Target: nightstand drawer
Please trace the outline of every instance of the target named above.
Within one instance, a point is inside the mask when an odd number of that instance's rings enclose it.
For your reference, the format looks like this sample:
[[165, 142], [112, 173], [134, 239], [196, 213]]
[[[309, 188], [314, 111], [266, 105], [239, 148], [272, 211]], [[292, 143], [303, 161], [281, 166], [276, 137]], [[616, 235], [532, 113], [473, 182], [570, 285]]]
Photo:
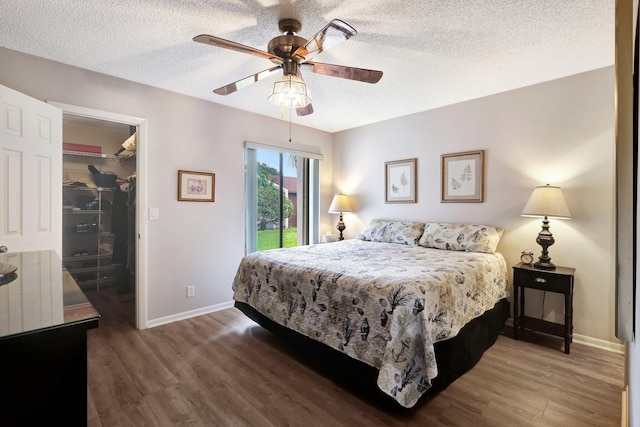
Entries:
[[521, 286], [525, 286], [529, 288], [546, 289], [561, 288], [565, 287], [568, 283], [566, 276], [546, 272], [542, 272], [538, 270], [525, 270], [519, 269], [514, 271], [514, 282]]

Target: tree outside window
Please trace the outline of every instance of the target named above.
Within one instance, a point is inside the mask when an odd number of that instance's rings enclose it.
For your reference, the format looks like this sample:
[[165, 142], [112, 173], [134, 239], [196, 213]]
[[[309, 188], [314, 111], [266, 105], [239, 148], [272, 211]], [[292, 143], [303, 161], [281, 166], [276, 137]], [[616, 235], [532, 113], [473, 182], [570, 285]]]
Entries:
[[[265, 230], [270, 223], [276, 226], [280, 226], [280, 186], [268, 178], [268, 176], [278, 175], [278, 170], [263, 163], [258, 163], [258, 179], [257, 183], [258, 201], [258, 208], [257, 217], [259, 230]], [[293, 204], [286, 196], [283, 201], [283, 219], [290, 218], [293, 213]]]

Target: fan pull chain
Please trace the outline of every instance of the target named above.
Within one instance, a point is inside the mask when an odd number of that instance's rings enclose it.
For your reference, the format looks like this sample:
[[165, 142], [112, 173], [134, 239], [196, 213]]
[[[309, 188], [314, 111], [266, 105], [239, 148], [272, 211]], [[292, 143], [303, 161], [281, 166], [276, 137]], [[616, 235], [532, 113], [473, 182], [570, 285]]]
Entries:
[[289, 143], [293, 142], [292, 141], [291, 132], [292, 126], [291, 122], [292, 112], [291, 114], [292, 109], [293, 108], [289, 109]]

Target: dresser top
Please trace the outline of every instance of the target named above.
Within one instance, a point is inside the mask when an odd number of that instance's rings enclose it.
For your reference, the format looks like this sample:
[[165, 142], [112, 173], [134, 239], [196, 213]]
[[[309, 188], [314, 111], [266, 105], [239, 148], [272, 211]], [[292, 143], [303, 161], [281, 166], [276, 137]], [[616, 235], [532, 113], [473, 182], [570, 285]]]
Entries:
[[96, 327], [100, 316], [70, 275], [62, 266], [62, 261], [55, 251], [32, 251], [34, 252], [0, 253], [0, 263], [12, 264], [18, 267], [14, 279], [0, 282], [0, 339], [47, 329], [59, 328], [81, 323], [87, 323], [87, 328]]

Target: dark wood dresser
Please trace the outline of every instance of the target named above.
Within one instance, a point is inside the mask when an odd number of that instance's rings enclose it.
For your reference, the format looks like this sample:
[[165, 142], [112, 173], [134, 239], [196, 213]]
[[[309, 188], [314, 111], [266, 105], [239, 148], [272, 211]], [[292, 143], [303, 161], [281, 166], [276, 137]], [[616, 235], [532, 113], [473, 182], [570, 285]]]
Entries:
[[70, 275], [62, 266], [61, 260], [54, 251], [29, 252], [0, 254], [0, 262], [13, 264], [18, 267], [16, 279], [0, 286], [0, 424], [8, 426], [19, 425], [87, 425], [87, 330], [98, 326], [100, 316]]

